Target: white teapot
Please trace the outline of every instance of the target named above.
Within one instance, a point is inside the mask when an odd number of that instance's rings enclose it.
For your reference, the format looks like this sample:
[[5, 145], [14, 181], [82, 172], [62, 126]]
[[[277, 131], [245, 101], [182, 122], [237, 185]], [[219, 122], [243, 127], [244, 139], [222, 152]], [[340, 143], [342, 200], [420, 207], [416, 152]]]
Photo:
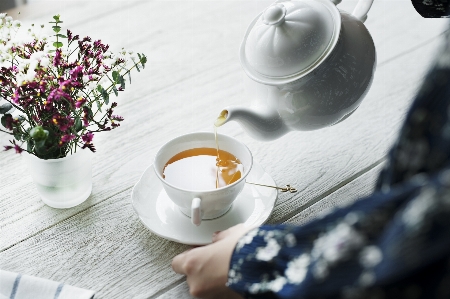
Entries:
[[286, 0], [275, 2], [255, 18], [248, 28], [240, 48], [240, 58], [241, 64], [249, 78], [251, 94], [255, 97], [255, 102], [251, 107], [231, 106], [223, 109], [215, 123], [216, 127], [231, 121], [237, 121], [251, 137], [261, 140], [273, 140], [292, 130], [314, 130], [333, 125], [347, 118], [360, 104], [371, 85], [376, 64], [376, 55], [373, 40], [363, 23], [374, 0], [360, 0], [352, 14], [338, 10], [336, 6], [341, 0]]

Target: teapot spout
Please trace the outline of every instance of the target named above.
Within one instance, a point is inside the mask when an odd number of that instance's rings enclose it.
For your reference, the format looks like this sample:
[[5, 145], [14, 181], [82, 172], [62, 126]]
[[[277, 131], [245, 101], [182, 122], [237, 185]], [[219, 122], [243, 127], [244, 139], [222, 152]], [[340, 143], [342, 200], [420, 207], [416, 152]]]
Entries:
[[286, 134], [289, 130], [285, 125], [282, 119], [277, 111], [266, 107], [258, 106], [245, 107], [237, 106], [229, 106], [222, 110], [219, 115], [214, 124], [217, 127], [221, 126], [230, 121], [237, 121], [248, 135], [255, 139], [263, 141], [268, 141], [276, 139]]

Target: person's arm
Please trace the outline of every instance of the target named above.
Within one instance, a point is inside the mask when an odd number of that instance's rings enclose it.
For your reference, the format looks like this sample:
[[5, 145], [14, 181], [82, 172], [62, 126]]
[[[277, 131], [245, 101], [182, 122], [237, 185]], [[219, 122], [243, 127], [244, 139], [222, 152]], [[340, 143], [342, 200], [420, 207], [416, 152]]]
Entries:
[[418, 177], [386, 193], [379, 192], [359, 201], [347, 208], [338, 210], [322, 218], [302, 226], [279, 225], [275, 226], [265, 226], [252, 230], [239, 240], [233, 253], [230, 264], [228, 287], [248, 298], [347, 298], [370, 298], [369, 294], [380, 292], [384, 294], [382, 298], [403, 298], [399, 292], [407, 292], [410, 287], [422, 294], [419, 298], [439, 298], [439, 292], [445, 289], [450, 292], [444, 273], [450, 274], [449, 256], [450, 252], [450, 169], [446, 169], [431, 178]]
[[226, 286], [231, 255], [240, 237], [248, 231], [252, 227], [245, 227], [242, 223], [224, 231], [218, 232], [213, 236], [213, 243], [207, 246], [193, 248], [175, 257], [172, 262], [172, 267], [175, 272], [186, 276], [189, 287], [190, 294], [197, 298], [226, 299], [243, 298]]
[[370, 298], [369, 294], [383, 294], [383, 298], [408, 298], [409, 291], [421, 296], [412, 298], [449, 298], [450, 286], [446, 281], [450, 276], [450, 169], [446, 168], [431, 178], [417, 177], [387, 193], [379, 192], [357, 202], [347, 208], [338, 210], [304, 226], [281, 225], [264, 226], [250, 230], [241, 224], [215, 235], [213, 244], [192, 249], [175, 257], [172, 264], [174, 271], [186, 275], [191, 294], [198, 298], [241, 298], [238, 293], [247, 298]]
[[351, 205], [301, 227], [287, 226], [265, 226], [250, 232], [240, 239], [231, 258], [228, 285], [232, 289], [253, 298], [344, 297], [367, 298], [369, 293], [379, 295], [383, 298], [403, 298], [412, 290], [420, 298], [450, 298], [450, 285], [444, 282], [450, 280], [450, 32], [446, 32], [446, 40], [435, 65], [427, 75], [408, 113], [397, 142], [390, 152], [388, 161], [378, 180], [376, 193]]
[[368, 298], [368, 293], [381, 298], [450, 298], [450, 194], [450, 31], [447, 31], [445, 48], [439, 53], [435, 67], [429, 72], [408, 114], [397, 143], [390, 152], [388, 163], [380, 176], [375, 194], [308, 224], [298, 227], [283, 225], [260, 227], [245, 234], [248, 229], [241, 225], [217, 234], [212, 245], [193, 249], [174, 258], [172, 265], [175, 272], [185, 274], [192, 295], [202, 298], [232, 298], [238, 296], [233, 290], [250, 298], [290, 298], [327, 297]]
[[228, 285], [232, 289], [251, 298], [279, 298], [340, 297], [367, 298], [369, 293], [379, 295], [383, 298], [407, 298], [406, 294], [412, 290], [420, 298], [450, 298], [450, 285], [444, 281], [450, 279], [450, 32], [446, 32], [446, 40], [435, 65], [427, 75], [408, 113], [398, 139], [390, 152], [388, 161], [378, 180], [376, 193], [351, 205], [301, 227], [287, 226], [265, 226], [250, 232], [240, 239], [231, 258]]

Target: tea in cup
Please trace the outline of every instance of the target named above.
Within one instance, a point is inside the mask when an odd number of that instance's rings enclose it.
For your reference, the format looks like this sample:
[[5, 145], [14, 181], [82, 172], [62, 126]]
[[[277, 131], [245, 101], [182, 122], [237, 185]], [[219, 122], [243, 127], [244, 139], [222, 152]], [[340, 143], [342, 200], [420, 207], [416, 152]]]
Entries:
[[160, 148], [155, 157], [153, 165], [155, 173], [160, 180], [168, 196], [180, 209], [186, 215], [192, 219], [192, 223], [198, 226], [204, 220], [220, 217], [229, 210], [233, 202], [245, 186], [245, 179], [251, 169], [253, 161], [251, 152], [244, 144], [234, 138], [224, 135], [218, 135], [216, 144], [214, 133], [204, 132], [198, 132], [180, 136], [168, 142]]

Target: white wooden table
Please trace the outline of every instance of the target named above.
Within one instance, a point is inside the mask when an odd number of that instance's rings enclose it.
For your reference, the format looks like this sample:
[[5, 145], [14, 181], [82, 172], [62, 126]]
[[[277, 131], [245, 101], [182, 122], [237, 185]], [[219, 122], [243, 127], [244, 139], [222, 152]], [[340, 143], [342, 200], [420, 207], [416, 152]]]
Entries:
[[[59, 13], [65, 27], [82, 36], [88, 35], [111, 45], [113, 51], [122, 47], [148, 55], [148, 66], [141, 74], [134, 73], [132, 84], [120, 95], [116, 112], [126, 118], [119, 129], [95, 136], [96, 151], [93, 163], [93, 192], [88, 200], [75, 208], [60, 210], [47, 207], [39, 198], [21, 157], [11, 152], [0, 152], [0, 268], [59, 281], [96, 291], [96, 298], [190, 298], [184, 277], [173, 272], [169, 264], [173, 257], [189, 247], [156, 236], [143, 226], [131, 206], [130, 196], [132, 188], [151, 161], [157, 149], [168, 140], [179, 135], [196, 131], [212, 131], [212, 123], [223, 107], [245, 101], [243, 81], [245, 75], [239, 64], [238, 49], [247, 26], [272, 1], [141, 1], [111, 1], [43, 1], [9, 11], [10, 15], [27, 23], [43, 24]], [[386, 159], [387, 152], [394, 141], [412, 98], [440, 43], [440, 37], [446, 28], [446, 19], [423, 19], [415, 12], [409, 0], [376, 0], [365, 23], [373, 37], [377, 49], [378, 65], [372, 88], [356, 112], [339, 125], [313, 132], [292, 132], [273, 142], [264, 143], [250, 139], [235, 122], [225, 125], [219, 132], [234, 136], [248, 145], [255, 158], [279, 184], [291, 183], [300, 191], [294, 194], [280, 194], [275, 208], [268, 222], [302, 224], [335, 207], [346, 205], [372, 192], [375, 180]], [[354, 0], [344, 0], [339, 7], [350, 12], [355, 4]], [[0, 137], [1, 145], [7, 145], [7, 136], [3, 133]]]

